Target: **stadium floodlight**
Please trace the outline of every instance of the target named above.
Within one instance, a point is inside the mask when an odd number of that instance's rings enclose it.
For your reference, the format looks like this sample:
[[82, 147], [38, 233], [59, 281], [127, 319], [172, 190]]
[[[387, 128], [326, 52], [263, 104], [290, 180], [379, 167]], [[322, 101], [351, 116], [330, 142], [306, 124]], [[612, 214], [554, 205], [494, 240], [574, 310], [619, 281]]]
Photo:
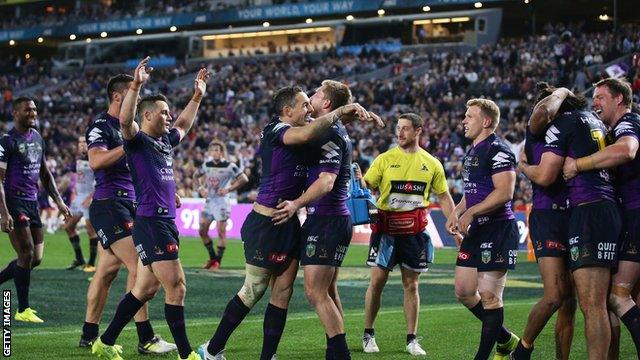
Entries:
[[425, 6], [421, 9], [425, 12], [428, 12], [432, 9], [428, 6]]
[[481, 8], [483, 6], [482, 2], [476, 2], [475, 4], [474, 2], [474, 7], [477, 8]]
[[380, 16], [384, 16], [385, 12], [385, 10], [383, 9], [379, 9], [377, 12], [378, 15]]
[[173, 32], [177, 31], [177, 27], [176, 26], [172, 26], [168, 29], [172, 32]]
[[440, 18], [438, 19], [433, 19], [432, 22], [434, 24], [439, 24], [450, 23], [451, 21], [451, 19], [449, 18]]
[[100, 37], [105, 38], [108, 36], [108, 33], [103, 31], [102, 33], [101, 31]]
[[9, 45], [12, 46], [14, 46], [16, 43], [16, 41], [12, 39], [9, 41]]
[[350, 21], [354, 20], [354, 16], [352, 15], [347, 15], [346, 18], [347, 21]]
[[310, 18], [308, 18], [304, 21], [308, 24], [309, 24], [313, 22], [314, 21]]
[[266, 21], [264, 22], [263, 22], [262, 26], [265, 27], [269, 27], [270, 25], [270, 23]]
[[470, 18], [468, 17], [453, 17], [455, 18], [451, 18], [451, 22], [466, 22], [470, 21]]
[[77, 38], [75, 34], [71, 34], [69, 37], [70, 40], [76, 40], [76, 38]]
[[38, 37], [37, 40], [38, 43], [43, 43], [44, 41], [45, 40], [41, 37]]
[[85, 42], [86, 40], [86, 43], [91, 43], [92, 41], [92, 39], [90, 38], [86, 38]]
[[530, 2], [530, 0], [524, 0], [525, 5], [526, 4], [529, 4]]
[[136, 31], [136, 34], [141, 35], [143, 32], [144, 31], [140, 28], [139, 27]]
[[599, 20], [603, 21], [607, 21], [611, 19], [611, 17], [609, 17], [606, 13], [604, 14], [599, 15]]
[[25, 54], [25, 59], [28, 59], [26, 60], [30, 59], [31, 55], [28, 53]]

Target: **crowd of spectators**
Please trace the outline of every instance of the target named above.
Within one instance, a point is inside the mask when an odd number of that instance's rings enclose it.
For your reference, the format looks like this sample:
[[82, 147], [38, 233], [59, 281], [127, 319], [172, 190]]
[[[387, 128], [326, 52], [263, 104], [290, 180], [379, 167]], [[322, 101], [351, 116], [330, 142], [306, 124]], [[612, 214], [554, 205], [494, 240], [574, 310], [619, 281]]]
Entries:
[[[207, 156], [206, 148], [213, 139], [222, 139], [227, 145], [230, 159], [238, 163], [249, 176], [250, 182], [238, 191], [238, 201], [249, 202], [255, 198], [260, 174], [260, 164], [256, 156], [261, 130], [271, 117], [270, 100], [275, 89], [284, 85], [299, 84], [312, 91], [326, 78], [347, 79], [354, 75], [388, 67], [389, 71], [374, 78], [350, 83], [355, 100], [382, 116], [390, 124], [383, 130], [360, 124], [349, 125], [349, 133], [354, 144], [353, 159], [366, 169], [377, 155], [395, 145], [394, 121], [400, 113], [411, 111], [420, 114], [426, 121], [422, 145], [443, 162], [452, 194], [457, 201], [462, 195], [461, 160], [469, 143], [464, 138], [461, 125], [467, 98], [483, 96], [496, 100], [501, 108], [501, 123], [498, 131], [510, 144], [517, 155], [523, 140], [527, 116], [533, 105], [535, 82], [544, 81], [581, 92], [603, 75], [590, 69], [590, 65], [606, 62], [625, 54], [640, 51], [640, 27], [624, 26], [619, 33], [583, 34], [578, 27], [547, 26], [545, 35], [528, 38], [504, 39], [495, 45], [482, 47], [470, 52], [428, 52], [419, 50], [405, 51], [390, 55], [373, 52], [352, 56], [348, 55], [338, 56], [332, 51], [321, 55], [291, 53], [276, 57], [239, 58], [216, 64], [201, 64], [175, 69], [160, 70], [152, 75], [152, 86], [147, 92], [159, 91], [168, 94], [174, 113], [179, 113], [191, 94], [191, 81], [180, 82], [199, 66], [209, 66], [215, 74], [208, 87], [208, 95], [201, 104], [198, 123], [176, 151], [175, 174], [180, 196], [198, 197], [198, 169]], [[105, 90], [106, 82], [113, 73], [95, 70], [86, 70], [68, 78], [59, 86], [52, 85], [34, 94], [38, 106], [41, 131], [48, 144], [47, 156], [57, 158], [57, 177], [75, 158], [75, 146], [78, 135], [82, 134], [93, 117], [107, 107]], [[0, 75], [0, 83], [9, 89], [40, 70], [46, 79], [46, 65], [26, 63], [34, 70]], [[519, 176], [515, 198], [517, 206], [530, 202], [531, 192], [528, 182]], [[6, 132], [10, 124], [10, 94], [6, 94], [0, 102], [0, 122]], [[627, 75], [634, 85], [636, 100], [640, 100], [640, 71], [627, 65]], [[408, 71], [419, 66], [423, 71], [407, 76]]]

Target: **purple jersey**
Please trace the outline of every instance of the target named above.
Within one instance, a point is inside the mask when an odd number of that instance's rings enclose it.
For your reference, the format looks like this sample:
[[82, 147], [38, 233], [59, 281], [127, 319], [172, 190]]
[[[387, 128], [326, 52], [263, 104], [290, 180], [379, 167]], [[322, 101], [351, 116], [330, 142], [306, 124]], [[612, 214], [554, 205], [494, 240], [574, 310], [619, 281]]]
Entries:
[[[605, 147], [605, 141], [606, 127], [595, 115], [587, 111], [570, 111], [562, 114], [553, 121], [547, 130], [545, 136], [545, 148], [562, 157], [568, 156], [575, 159], [591, 155]], [[615, 201], [614, 189], [612, 184], [612, 180], [609, 169], [582, 172], [567, 182], [569, 201], [572, 207], [585, 203], [603, 200]]]
[[4, 168], [6, 172], [5, 174], [4, 187], [6, 197], [35, 201], [38, 197], [38, 181], [43, 160], [44, 148], [44, 142], [40, 134], [34, 129], [30, 129], [23, 135], [14, 128], [0, 138], [0, 168]]
[[[616, 183], [622, 204], [625, 210], [640, 209], [640, 157], [636, 154], [635, 159], [616, 168]], [[623, 116], [614, 127], [610, 134], [613, 138], [613, 142], [617, 142], [621, 137], [630, 136], [640, 141], [640, 115], [635, 113], [630, 112]]]
[[331, 191], [320, 199], [307, 205], [308, 215], [351, 215], [345, 203], [349, 196], [348, 191], [350, 176], [350, 168], [352, 152], [352, 145], [343, 123], [337, 123], [319, 140], [315, 142], [310, 146], [309, 167], [309, 176], [306, 183], [307, 188], [318, 178], [320, 173], [325, 172], [332, 173], [337, 175], [334, 185]]
[[[93, 197], [95, 199], [105, 199], [118, 198], [131, 200], [135, 200], [135, 194], [131, 176], [125, 157], [121, 157], [115, 164], [108, 168], [100, 169], [95, 171], [95, 191]], [[123, 145], [122, 136], [120, 132], [120, 124], [118, 119], [106, 113], [102, 113], [96, 118], [88, 128], [86, 132], [86, 139], [89, 149], [101, 147], [107, 150], [111, 150], [119, 146]]]
[[261, 134], [261, 138], [260, 147], [258, 152], [262, 162], [262, 172], [260, 183], [258, 196], [256, 202], [264, 206], [271, 208], [275, 208], [280, 200], [294, 200], [302, 194], [307, 176], [307, 168], [303, 160], [303, 150], [301, 147], [287, 146], [283, 143], [283, 137], [285, 132], [291, 125], [281, 122], [278, 118], [274, 118], [264, 129]]
[[[467, 209], [483, 201], [489, 194], [495, 190], [491, 176], [506, 171], [515, 171], [515, 156], [506, 144], [493, 133], [489, 137], [474, 146], [467, 152], [463, 161], [463, 170], [462, 174], [464, 182], [464, 195]], [[489, 213], [478, 215], [474, 221], [479, 225], [501, 220], [515, 219], [512, 209], [512, 202], [508, 201], [501, 207]]]
[[[532, 181], [533, 197], [533, 209], [541, 209], [563, 210], [568, 208], [567, 188], [562, 176], [558, 176], [554, 182], [550, 185], [545, 187], [536, 184]], [[545, 141], [543, 136], [534, 136], [530, 131], [528, 127], [526, 133], [525, 151], [528, 163], [532, 165], [539, 165], [543, 154], [549, 150], [545, 148]]]
[[180, 141], [180, 131], [174, 127], [168, 134], [156, 139], [141, 131], [136, 134], [133, 139], [124, 141], [124, 146], [127, 162], [129, 166], [135, 187], [137, 204], [136, 215], [151, 217], [175, 218], [176, 208], [175, 200], [176, 188], [172, 165], [173, 159], [173, 147], [177, 146]]

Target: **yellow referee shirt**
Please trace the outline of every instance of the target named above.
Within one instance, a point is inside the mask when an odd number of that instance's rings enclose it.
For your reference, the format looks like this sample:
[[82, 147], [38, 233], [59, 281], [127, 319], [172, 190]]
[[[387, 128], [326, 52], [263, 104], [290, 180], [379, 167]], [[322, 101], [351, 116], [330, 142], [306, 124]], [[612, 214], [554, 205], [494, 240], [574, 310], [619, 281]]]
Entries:
[[373, 162], [364, 177], [369, 187], [378, 188], [380, 193], [377, 203], [378, 208], [385, 211], [410, 211], [420, 207], [429, 207], [429, 195], [432, 190], [438, 195], [448, 191], [448, 187], [443, 167], [440, 161], [421, 148], [416, 153], [406, 153], [397, 146], [378, 156]]

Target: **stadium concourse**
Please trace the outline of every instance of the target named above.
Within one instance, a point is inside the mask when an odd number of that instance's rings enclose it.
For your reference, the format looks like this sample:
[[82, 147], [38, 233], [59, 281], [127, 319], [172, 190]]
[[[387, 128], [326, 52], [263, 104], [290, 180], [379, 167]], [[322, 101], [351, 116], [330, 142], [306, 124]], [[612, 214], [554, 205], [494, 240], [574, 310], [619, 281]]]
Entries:
[[[247, 213], [257, 196], [261, 172], [259, 149], [262, 131], [271, 118], [273, 93], [282, 86], [300, 85], [310, 97], [324, 79], [336, 79], [349, 85], [356, 102], [379, 115], [388, 124], [384, 129], [357, 122], [346, 125], [353, 147], [352, 159], [366, 172], [378, 155], [396, 146], [395, 125], [400, 114], [414, 112], [425, 120], [419, 145], [442, 162], [452, 199], [458, 204], [464, 193], [463, 159], [470, 143], [461, 124], [467, 110], [467, 100], [477, 97], [493, 99], [500, 108], [500, 122], [496, 131], [517, 157], [523, 148], [527, 124], [536, 100], [536, 82], [543, 81], [591, 97], [592, 84], [613, 75], [626, 78], [632, 85], [634, 104], [640, 103], [640, 54], [640, 24], [624, 13], [614, 26], [609, 18], [560, 20], [567, 9], [559, 6], [559, 17], [548, 16], [553, 9], [541, 0], [526, 0], [523, 4], [540, 3], [536, 29], [530, 35], [512, 28], [530, 23], [530, 14], [504, 15], [496, 42], [432, 45], [417, 28], [401, 33], [381, 29], [379, 36], [347, 30], [329, 47], [323, 42], [310, 46], [294, 36], [293, 42], [267, 54], [235, 48], [228, 57], [208, 57], [202, 47], [194, 57], [189, 35], [183, 35], [178, 46], [158, 34], [150, 41], [106, 39], [103, 52], [80, 51], [83, 65], [61, 68], [77, 49], [54, 49], [70, 36], [56, 40], [46, 52], [37, 50], [41, 39], [5, 40], [3, 34], [18, 34], [20, 29], [57, 29], [83, 22], [99, 23], [187, 16], [194, 14], [223, 14], [259, 7], [338, 3], [342, 1], [236, 0], [92, 1], [66, 0], [59, 2], [27, 1], [21, 6], [0, 0], [0, 50], [0, 134], [5, 134], [13, 128], [12, 101], [21, 96], [32, 96], [38, 109], [38, 130], [44, 139], [49, 166], [62, 192], [69, 184], [78, 154], [77, 143], [91, 122], [108, 107], [106, 90], [109, 79], [117, 73], [132, 73], [131, 59], [171, 57], [176, 63], [156, 69], [141, 94], [168, 93], [173, 120], [190, 100], [196, 71], [204, 67], [212, 74], [194, 126], [174, 151], [174, 175], [178, 194], [187, 204], [204, 202], [200, 180], [202, 164], [210, 160], [209, 144], [216, 139], [226, 144], [227, 159], [243, 170], [249, 181], [232, 194]], [[89, 359], [91, 350], [78, 348], [90, 274], [64, 270], [73, 255], [64, 231], [54, 231], [52, 222], [51, 234], [45, 234], [45, 255], [42, 264], [32, 272], [30, 299], [45, 324], [10, 323], [10, 357], [19, 358]], [[233, 297], [245, 277], [243, 250], [237, 225], [226, 246], [224, 265], [214, 272], [201, 268], [207, 253], [197, 235], [197, 217], [188, 218], [191, 233], [181, 234], [180, 257], [188, 281], [185, 305], [187, 333], [195, 349], [212, 335], [225, 309], [225, 301]], [[479, 323], [455, 298], [453, 287], [457, 251], [452, 248], [437, 249], [434, 263], [420, 280], [420, 339], [429, 359], [470, 359], [478, 338]], [[367, 354], [362, 351], [363, 303], [370, 275], [365, 263], [368, 253], [366, 246], [350, 246], [338, 278], [348, 343], [354, 359], [409, 359], [405, 347], [401, 271], [391, 272], [376, 325], [380, 354]], [[279, 359], [315, 359], [324, 357], [324, 330], [306, 299], [301, 270], [294, 285], [286, 328], [277, 354]], [[505, 327], [522, 336], [530, 309], [542, 297], [543, 289], [538, 267], [526, 253], [520, 251], [517, 270], [509, 273], [504, 297]], [[228, 359], [258, 359], [262, 340], [262, 318], [267, 302], [261, 301], [229, 340], [225, 353]], [[532, 198], [531, 182], [518, 171], [513, 202], [521, 221]], [[551, 359], [556, 355], [552, 318], [537, 340], [533, 359]], [[126, 275], [119, 275], [109, 296], [99, 330], [104, 332], [124, 292]], [[451, 0], [446, 12], [484, 7], [513, 9], [515, 1], [489, 1]], [[163, 319], [163, 300], [151, 300], [149, 312], [156, 333], [169, 341], [172, 336]], [[588, 358], [582, 315], [577, 316], [570, 359]], [[136, 328], [130, 324], [117, 341], [124, 346], [124, 359], [147, 359], [136, 352]], [[635, 358], [636, 350], [625, 327], [620, 340], [620, 359]], [[5, 236], [0, 241], [0, 266], [10, 262], [16, 256]], [[260, 31], [278, 21], [290, 26], [283, 17], [259, 19], [259, 25], [246, 31]], [[249, 27], [249, 23], [238, 21], [211, 28], [221, 32]], [[199, 40], [209, 24], [194, 23], [183, 31], [192, 31]], [[382, 21], [385, 11], [374, 6], [369, 21]], [[440, 211], [433, 211], [433, 222], [442, 230], [445, 219]], [[388, 3], [417, 5], [417, 1], [378, 1], [380, 7]], [[304, 17], [293, 21], [313, 25], [318, 20]], [[395, 16], [415, 15], [408, 10], [396, 9]], [[433, 10], [420, 2], [419, 16]], [[458, 34], [451, 26], [451, 39], [465, 32], [461, 24]], [[344, 50], [349, 46], [365, 49], [356, 54]], [[11, 281], [2, 284], [2, 289], [14, 289]], [[12, 307], [14, 313], [17, 302], [14, 290]], [[358, 6], [375, 2], [351, 1]], [[321, 20], [334, 21], [329, 12]], [[85, 234], [80, 242], [87, 252]], [[424, 1], [436, 8], [437, 1]]]

